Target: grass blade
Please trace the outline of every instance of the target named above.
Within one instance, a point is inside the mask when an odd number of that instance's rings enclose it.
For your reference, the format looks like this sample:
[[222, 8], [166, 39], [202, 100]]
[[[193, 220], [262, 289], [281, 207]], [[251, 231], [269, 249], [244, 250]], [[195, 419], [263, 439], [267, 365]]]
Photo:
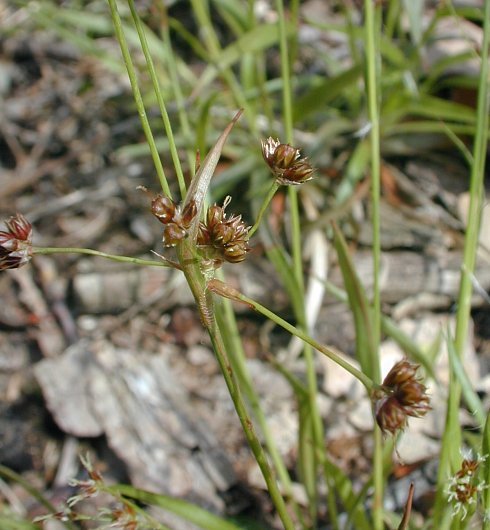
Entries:
[[150, 505], [162, 508], [180, 517], [185, 520], [195, 524], [200, 528], [204, 530], [243, 530], [243, 528], [224, 519], [215, 515], [210, 512], [187, 501], [138, 489], [128, 485], [118, 484], [107, 488], [109, 492], [118, 494], [131, 499]]
[[471, 412], [476, 418], [480, 425], [484, 425], [486, 415], [481, 401], [474, 389], [472, 384], [465, 370], [460, 358], [456, 353], [454, 342], [449, 337], [447, 338], [448, 354], [451, 368], [454, 373], [456, 378], [461, 386], [463, 397]]
[[357, 275], [353, 264], [348, 252], [347, 245], [343, 236], [334, 223], [334, 243], [337, 253], [346, 291], [348, 295], [349, 303], [353, 316], [356, 333], [356, 355], [363, 372], [373, 379], [377, 374], [377, 365], [372, 362], [376, 360], [376, 355], [374, 343], [373, 328], [372, 309], [369, 303], [364, 289]]

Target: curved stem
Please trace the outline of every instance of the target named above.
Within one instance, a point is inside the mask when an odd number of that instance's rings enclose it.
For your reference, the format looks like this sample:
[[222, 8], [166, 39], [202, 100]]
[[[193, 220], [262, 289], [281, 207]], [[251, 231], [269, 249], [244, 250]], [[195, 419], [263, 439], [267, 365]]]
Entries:
[[261, 221], [266, 210], [270, 202], [277, 191], [279, 187], [279, 185], [276, 180], [275, 180], [271, 186], [261, 206], [255, 223], [249, 231], [249, 237], [251, 237], [256, 231], [260, 225]]
[[259, 396], [254, 386], [246, 360], [245, 354], [240, 336], [234, 311], [230, 300], [224, 299], [220, 307], [216, 308], [216, 316], [221, 329], [227, 329], [227, 333], [223, 335], [227, 350], [234, 352], [230, 358], [245, 396], [249, 403], [253, 414], [259, 426], [267, 450], [276, 471], [288, 504], [294, 511], [303, 528], [305, 528], [302, 518], [302, 514], [293, 494], [293, 484], [285, 463], [277, 445], [277, 441], [270, 430], [265, 413], [262, 409]]
[[[371, 126], [370, 137], [371, 159], [371, 182], [372, 214], [371, 218], [373, 239], [372, 247], [373, 257], [373, 348], [371, 352], [371, 374], [378, 382], [380, 378], [379, 347], [381, 331], [380, 265], [380, 130], [378, 100], [378, 88], [380, 59], [378, 45], [380, 30], [379, 9], [376, 9], [372, 0], [365, 0], [366, 80], [369, 118]], [[382, 436], [380, 430], [375, 426], [374, 437], [373, 474], [374, 489], [373, 512], [373, 524], [374, 530], [380, 530], [384, 529], [383, 514], [383, 492], [384, 488]]]
[[134, 67], [126, 38], [124, 33], [120, 16], [117, 7], [116, 0], [108, 0], [116, 35], [127, 70], [137, 109], [152, 157], [159, 179], [162, 189], [167, 196], [171, 199], [171, 194], [162, 164], [151, 129], [144, 105], [143, 100], [138, 84], [136, 71]]
[[141, 48], [145, 57], [148, 72], [150, 76], [160, 111], [166, 134], [168, 138], [170, 151], [176, 174], [180, 192], [182, 199], [186, 198], [185, 197], [186, 188], [182, 169], [176, 146], [172, 128], [159, 82], [143, 26], [135, 8], [134, 0], [127, 0], [133, 20], [140, 40]]
[[241, 302], [260, 313], [280, 326], [293, 335], [296, 336], [335, 362], [347, 371], [362, 383], [370, 394], [379, 387], [374, 381], [343, 358], [341, 355], [330, 348], [321, 344], [301, 330], [292, 325], [256, 301], [239, 292], [239, 291], [218, 280], [211, 280], [207, 285], [208, 290], [226, 298]]
[[32, 252], [34, 255], [61, 254], [82, 254], [96, 256], [118, 262], [123, 262], [130, 263], [142, 266], [171, 267], [181, 269], [180, 265], [164, 258], [162, 258], [164, 261], [147, 260], [133, 257], [114, 255], [87, 248], [63, 247], [33, 247]]
[[239, 387], [238, 382], [227, 353], [221, 332], [216, 322], [211, 294], [208, 290], [204, 277], [195, 258], [193, 249], [189, 241], [184, 241], [177, 249], [179, 260], [188, 283], [198, 306], [202, 322], [210, 337], [217, 360], [219, 364], [229, 392], [249, 445], [259, 466], [267, 486], [270, 495], [279, 516], [286, 530], [295, 530], [295, 526], [288, 512], [283, 498], [279, 490], [275, 475], [269, 463], [265, 452], [256, 434]]

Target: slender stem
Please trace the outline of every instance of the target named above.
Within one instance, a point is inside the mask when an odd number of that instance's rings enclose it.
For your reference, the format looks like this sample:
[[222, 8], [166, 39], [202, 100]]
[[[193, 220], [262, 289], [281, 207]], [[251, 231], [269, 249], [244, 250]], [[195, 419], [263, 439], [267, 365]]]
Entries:
[[[287, 143], [294, 145], [293, 132], [293, 112], [290, 61], [287, 36], [286, 23], [283, 0], [276, 0], [276, 8], [278, 16], [280, 47], [283, 106], [283, 121]], [[302, 261], [301, 230], [298, 200], [298, 192], [295, 187], [289, 186], [288, 193], [290, 212], [291, 242], [292, 248], [293, 272], [295, 280], [301, 293], [304, 293], [303, 265]], [[317, 406], [317, 385], [314, 361], [314, 352], [307, 342], [304, 348], [304, 355], [306, 367], [308, 387], [308, 396], [312, 422], [311, 427], [312, 441], [315, 447], [323, 447], [323, 431], [321, 418]], [[316, 516], [317, 486], [313, 475], [316, 471], [317, 467], [316, 463], [317, 459], [315, 450], [312, 454], [313, 462], [310, 462], [309, 477], [305, 476], [305, 486], [309, 496], [311, 517], [315, 522]], [[298, 323], [302, 329], [307, 330], [307, 324], [304, 303], [296, 316]], [[295, 45], [291, 42], [293, 50]]]
[[162, 164], [151, 129], [142, 98], [138, 83], [136, 71], [134, 67], [126, 38], [124, 33], [120, 16], [116, 4], [116, 0], [108, 0], [115, 31], [127, 70], [137, 109], [152, 157], [159, 179], [162, 189], [167, 196], [171, 198], [171, 194]]
[[[484, 34], [480, 62], [481, 60], [476, 117], [477, 121], [473, 149], [473, 161], [471, 165], [470, 184], [470, 201], [465, 239], [463, 259], [458, 297], [458, 305], [454, 345], [456, 353], [461, 358], [466, 343], [471, 309], [472, 281], [475, 266], [481, 217], [483, 193], [483, 185], [489, 122], [489, 98], [490, 90], [488, 77], [489, 73], [490, 17], [490, 0], [485, 0], [484, 9], [483, 26]], [[441, 449], [437, 489], [434, 513], [434, 527], [439, 527], [445, 512], [445, 504], [444, 485], [449, 474], [454, 471], [455, 463], [460, 461], [458, 437], [462, 436], [459, 424], [453, 425], [457, 421], [461, 395], [461, 385], [455, 376], [448, 400], [446, 415], [446, 428], [441, 444]]]
[[168, 67], [171, 80], [171, 84], [175, 99], [181, 128], [186, 142], [186, 152], [190, 174], [193, 175], [195, 170], [195, 153], [192, 148], [193, 144], [193, 136], [190, 125], [179, 74], [177, 66], [176, 55], [173, 51], [169, 28], [169, 23], [167, 7], [163, 0], [158, 4], [162, 12], [162, 38], [166, 47]]
[[181, 195], [184, 199], [186, 188], [183, 173], [174, 138], [173, 133], [168, 114], [161, 90], [151, 54], [147, 41], [144, 29], [141, 20], [136, 11], [134, 0], [127, 0], [130, 10], [139, 38], [142, 50], [145, 57], [148, 72], [149, 72], [153, 87], [155, 93], [169, 143], [170, 152], [175, 169]]
[[342, 367], [362, 383], [370, 394], [379, 387], [374, 381], [347, 361], [338, 353], [332, 349], [319, 343], [302, 330], [289, 323], [270, 310], [263, 306], [258, 302], [248, 297], [237, 290], [218, 280], [211, 280], [207, 285], [208, 290], [222, 296], [245, 304], [274, 322], [293, 335], [299, 338], [309, 345], [323, 354]]
[[293, 123], [291, 82], [289, 58], [286, 24], [284, 9], [283, 0], [276, 0], [276, 7], [278, 18], [280, 41], [281, 73], [281, 78], [283, 83], [282, 87], [283, 105], [283, 121], [285, 132], [286, 142], [293, 145]]
[[249, 238], [253, 235], [259, 227], [264, 214], [269, 204], [279, 187], [279, 185], [276, 180], [274, 180], [261, 206], [255, 223], [249, 231]]
[[133, 257], [114, 255], [87, 248], [59, 247], [33, 247], [32, 252], [34, 255], [61, 254], [82, 254], [100, 257], [114, 261], [134, 264], [142, 266], [169, 267], [176, 268], [180, 268], [179, 264], [169, 261], [163, 261], [147, 260]]
[[[372, 242], [374, 279], [373, 292], [373, 332], [375, 349], [373, 362], [378, 360], [377, 350], [379, 345], [380, 337], [381, 304], [380, 297], [380, 256], [381, 252], [380, 239], [380, 131], [378, 101], [378, 75], [379, 53], [375, 33], [378, 27], [375, 21], [374, 5], [372, 0], [365, 0], [366, 59], [366, 80], [368, 96], [368, 110], [371, 127], [370, 133], [371, 187], [372, 209], [371, 219], [373, 236], [373, 244]], [[375, 368], [375, 373], [380, 368]]]
[[286, 530], [294, 530], [295, 526], [288, 512], [278, 487], [275, 475], [268, 461], [264, 450], [256, 434], [241, 394], [236, 376], [229, 360], [220, 330], [216, 323], [211, 293], [207, 289], [204, 276], [200, 270], [192, 245], [189, 241], [185, 241], [177, 247], [179, 260], [191, 290], [197, 303], [203, 324], [209, 335], [219, 364], [229, 392], [249, 445], [260, 468], [273, 503]]
[[[372, 247], [373, 255], [373, 328], [372, 373], [375, 380], [379, 382], [379, 347], [381, 331], [380, 265], [380, 131], [378, 101], [378, 85], [380, 58], [378, 47], [379, 33], [379, 28], [373, 0], [365, 0], [365, 28], [366, 50], [366, 80], [368, 103], [368, 111], [371, 128], [370, 134], [371, 166], [371, 184], [372, 212], [371, 219], [373, 239]], [[373, 524], [374, 530], [380, 530], [384, 529], [383, 516], [383, 493], [384, 487], [383, 464], [383, 442], [380, 430], [375, 425], [374, 436], [373, 473], [374, 492], [373, 507]]]
[[467, 225], [464, 249], [464, 265], [462, 270], [458, 300], [458, 307], [455, 338], [455, 344], [458, 355], [462, 354], [466, 340], [471, 306], [472, 284], [472, 277], [475, 266], [481, 217], [484, 173], [488, 135], [489, 113], [489, 83], [488, 78], [489, 68], [488, 64], [490, 36], [490, 0], [485, 0], [484, 31], [484, 39], [482, 48], [477, 109], [476, 113], [477, 119], [477, 128], [474, 143], [474, 155], [470, 178], [470, 195], [469, 216]]
[[276, 470], [279, 479], [283, 486], [288, 502], [295, 511], [299, 520], [302, 514], [294, 498], [291, 479], [283, 459], [277, 447], [276, 441], [269, 428], [266, 417], [261, 406], [260, 401], [252, 381], [245, 359], [245, 355], [234, 312], [230, 300], [224, 299], [221, 307], [216, 307], [216, 315], [220, 329], [226, 329], [226, 334], [223, 334], [224, 341], [228, 351], [232, 351], [233, 354], [230, 359], [245, 395], [249, 402], [254, 415], [260, 427], [264, 440], [266, 446]]
[[221, 52], [222, 52], [218, 37], [212, 24], [209, 12], [209, 5], [207, 0], [191, 0], [191, 4], [199, 24], [200, 28], [200, 34], [202, 34], [209, 55], [209, 59], [219, 72], [230, 89], [236, 104], [243, 109], [249, 126], [254, 136], [259, 137], [256, 119], [256, 113], [245, 96], [241, 86], [231, 68], [227, 67], [223, 69], [220, 65]]

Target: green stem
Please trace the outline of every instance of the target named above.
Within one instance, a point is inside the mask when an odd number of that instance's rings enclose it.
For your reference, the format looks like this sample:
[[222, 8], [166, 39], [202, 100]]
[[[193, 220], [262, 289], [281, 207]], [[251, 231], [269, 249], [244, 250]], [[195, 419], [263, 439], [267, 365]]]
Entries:
[[151, 129], [139, 88], [136, 71], [134, 67], [126, 38], [124, 33], [120, 16], [116, 4], [116, 0], [108, 0], [116, 35], [127, 70], [137, 109], [152, 157], [159, 179], [162, 189], [167, 196], [171, 198], [171, 194], [162, 164], [154, 138]]
[[[472, 287], [472, 279], [475, 267], [482, 208], [484, 174], [488, 137], [489, 115], [489, 96], [490, 90], [488, 78], [489, 74], [490, 16], [490, 0], [485, 0], [484, 9], [483, 26], [484, 34], [481, 55], [481, 60], [476, 115], [477, 121], [473, 149], [473, 161], [471, 165], [470, 184], [470, 201], [465, 239], [463, 259], [458, 297], [458, 306], [454, 344], [456, 354], [461, 358], [464, 351], [467, 338], [471, 307]], [[446, 498], [444, 492], [444, 485], [449, 475], [456, 470], [457, 464], [460, 460], [459, 450], [461, 433], [459, 424], [453, 425], [457, 421], [461, 395], [461, 386], [458, 380], [454, 377], [446, 413], [446, 428], [441, 444], [441, 450], [439, 467], [438, 482], [434, 513], [434, 527], [439, 527], [446, 509]]]
[[209, 54], [210, 61], [217, 69], [230, 89], [234, 99], [239, 108], [243, 108], [246, 119], [252, 132], [255, 137], [259, 137], [256, 121], [256, 114], [244, 94], [241, 86], [238, 82], [231, 68], [227, 67], [223, 69], [220, 65], [220, 60], [222, 52], [218, 37], [211, 21], [209, 10], [209, 5], [207, 0], [191, 0], [191, 4], [199, 24], [200, 28], [200, 32], [203, 36], [207, 50]]
[[462, 354], [466, 341], [471, 307], [472, 285], [472, 278], [475, 267], [482, 208], [484, 172], [488, 137], [489, 111], [489, 85], [488, 78], [489, 68], [488, 64], [490, 35], [490, 0], [485, 0], [484, 31], [484, 40], [482, 48], [480, 77], [479, 82], [478, 100], [476, 113], [477, 119], [477, 128], [474, 143], [474, 161], [471, 167], [470, 184], [470, 195], [469, 216], [467, 225], [464, 249], [464, 264], [462, 270], [458, 300], [458, 307], [455, 338], [455, 344], [458, 355]]
[[297, 337], [332, 360], [347, 371], [362, 383], [370, 394], [380, 387], [374, 381], [347, 361], [338, 353], [331, 348], [323, 345], [315, 340], [302, 330], [289, 323], [270, 310], [263, 306], [258, 302], [252, 299], [223, 283], [218, 280], [211, 280], [207, 286], [209, 290], [219, 295], [245, 304], [254, 310], [263, 315], [293, 335]]
[[[279, 37], [280, 43], [281, 70], [283, 105], [283, 119], [286, 142], [292, 145], [294, 144], [293, 131], [293, 111], [290, 62], [284, 6], [283, 0], [276, 0], [276, 8], [278, 15]], [[293, 266], [293, 273], [300, 292], [304, 294], [304, 286], [301, 239], [301, 230], [297, 189], [290, 185], [288, 193], [291, 220], [290, 224]], [[308, 399], [311, 416], [311, 434], [314, 447], [323, 447], [323, 430], [321, 418], [317, 406], [317, 385], [314, 361], [314, 352], [307, 342], [304, 348], [304, 355], [306, 367], [308, 387]], [[310, 513], [312, 520], [316, 520], [317, 487], [315, 483], [316, 477], [313, 476], [317, 468], [317, 463], [316, 451], [310, 452], [310, 457], [314, 460], [309, 462], [309, 477], [305, 477], [305, 484], [310, 502]], [[296, 316], [299, 325], [302, 329], [307, 330], [307, 324], [304, 303]]]
[[283, 459], [277, 447], [276, 441], [269, 428], [266, 417], [262, 409], [259, 398], [253, 384], [246, 362], [245, 355], [234, 312], [230, 301], [224, 298], [222, 306], [216, 308], [216, 316], [220, 330], [221, 329], [227, 332], [222, 334], [227, 351], [232, 351], [234, 355], [230, 356], [230, 360], [248, 401], [262, 433], [265, 444], [283, 488], [288, 503], [294, 510], [299, 520], [301, 520], [302, 514], [294, 498], [294, 494], [291, 479]]
[[[366, 80], [368, 103], [368, 111], [371, 128], [370, 134], [371, 162], [371, 182], [372, 214], [371, 219], [373, 238], [372, 246], [373, 250], [373, 330], [372, 373], [376, 381], [379, 382], [379, 347], [381, 331], [380, 265], [380, 256], [381, 252], [380, 239], [380, 131], [378, 101], [378, 86], [380, 58], [378, 47], [379, 32], [373, 0], [365, 0], [365, 28], [366, 50]], [[373, 474], [374, 491], [373, 508], [373, 524], [374, 530], [380, 530], [384, 529], [383, 516], [383, 493], [384, 487], [383, 464], [383, 443], [380, 430], [375, 426], [374, 437]]]
[[379, 55], [375, 33], [378, 27], [375, 21], [374, 5], [372, 0], [365, 0], [366, 59], [366, 81], [368, 96], [368, 110], [371, 127], [370, 136], [371, 186], [372, 211], [371, 218], [373, 237], [372, 245], [374, 278], [373, 293], [373, 330], [375, 351], [372, 353], [377, 366], [374, 373], [379, 372], [378, 353], [380, 338], [381, 307], [380, 288], [380, 256], [381, 252], [380, 237], [380, 131], [378, 101], [378, 71]]
[[134, 0], [127, 0], [130, 10], [139, 38], [142, 50], [145, 57], [148, 72], [149, 72], [153, 87], [157, 100], [166, 133], [168, 138], [170, 151], [172, 159], [175, 169], [180, 191], [181, 197], [185, 197], [186, 188], [183, 173], [174, 138], [172, 128], [157, 76], [143, 26], [135, 8]]
[[293, 123], [292, 100], [292, 95], [290, 69], [286, 23], [284, 9], [283, 0], [276, 0], [276, 7], [278, 18], [280, 41], [281, 73], [282, 84], [283, 89], [282, 93], [283, 99], [283, 122], [285, 130], [286, 143], [293, 144]]
[[171, 80], [171, 84], [176, 102], [180, 125], [186, 142], [186, 152], [190, 174], [193, 175], [195, 170], [195, 153], [192, 147], [194, 145], [193, 136], [190, 125], [187, 111], [176, 60], [176, 55], [173, 51], [169, 28], [169, 23], [167, 7], [164, 1], [162, 0], [159, 5], [162, 11], [162, 38], [166, 47], [167, 55], [168, 67]]
[[32, 252], [35, 255], [60, 254], [82, 254], [96, 256], [118, 262], [122, 262], [134, 264], [142, 266], [171, 267], [180, 269], [180, 265], [170, 261], [163, 261], [147, 260], [133, 257], [114, 255], [87, 248], [59, 247], [33, 247]]
[[286, 530], [294, 530], [295, 526], [288, 512], [284, 501], [279, 490], [275, 476], [260, 442], [256, 434], [241, 394], [236, 376], [229, 359], [220, 330], [216, 323], [212, 299], [206, 285], [205, 280], [195, 256], [191, 242], [185, 240], [177, 249], [180, 262], [190, 288], [197, 303], [203, 324], [209, 334], [215, 353], [232, 400], [249, 445], [259, 466], [267, 486], [270, 495], [278, 514], [281, 519]]
[[261, 221], [266, 210], [270, 202], [277, 191], [279, 187], [279, 185], [276, 180], [274, 180], [261, 206], [255, 223], [249, 231], [249, 237], [251, 237], [256, 231], [260, 225]]

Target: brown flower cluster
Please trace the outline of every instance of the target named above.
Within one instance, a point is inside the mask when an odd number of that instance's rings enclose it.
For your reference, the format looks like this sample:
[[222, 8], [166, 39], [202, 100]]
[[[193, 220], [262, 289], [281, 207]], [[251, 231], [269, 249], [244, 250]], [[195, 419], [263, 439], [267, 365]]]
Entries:
[[25, 264], [31, 259], [32, 253], [32, 226], [23, 215], [17, 214], [5, 222], [8, 231], [0, 231], [0, 270], [19, 268]]
[[187, 237], [189, 227], [197, 213], [197, 209], [194, 201], [190, 201], [188, 205], [181, 212], [181, 207], [168, 198], [158, 194], [152, 201], [151, 206], [151, 211], [164, 226], [163, 235], [163, 245], [167, 247], [172, 247]]
[[281, 144], [279, 140], [274, 140], [271, 136], [265, 141], [261, 141], [262, 149], [262, 153], [265, 161], [280, 184], [285, 185], [298, 185], [312, 179], [314, 170], [306, 158], [300, 158], [300, 150], [288, 144]]
[[238, 263], [244, 260], [250, 248], [248, 243], [249, 235], [248, 236], [249, 228], [242, 220], [240, 215], [233, 215], [227, 217], [225, 210], [232, 198], [227, 196], [222, 206], [214, 205], [209, 208], [204, 222], [200, 222], [197, 240], [197, 243], [206, 259], [212, 260], [216, 266], [220, 266], [224, 260], [233, 263]]
[[417, 377], [417, 371], [419, 366], [404, 359], [395, 364], [385, 378], [382, 385], [382, 389], [384, 394], [378, 401], [376, 405], [376, 421], [383, 432], [393, 435], [406, 427], [408, 417], [420, 417], [426, 414], [430, 410], [429, 399], [426, 393], [426, 388]]

